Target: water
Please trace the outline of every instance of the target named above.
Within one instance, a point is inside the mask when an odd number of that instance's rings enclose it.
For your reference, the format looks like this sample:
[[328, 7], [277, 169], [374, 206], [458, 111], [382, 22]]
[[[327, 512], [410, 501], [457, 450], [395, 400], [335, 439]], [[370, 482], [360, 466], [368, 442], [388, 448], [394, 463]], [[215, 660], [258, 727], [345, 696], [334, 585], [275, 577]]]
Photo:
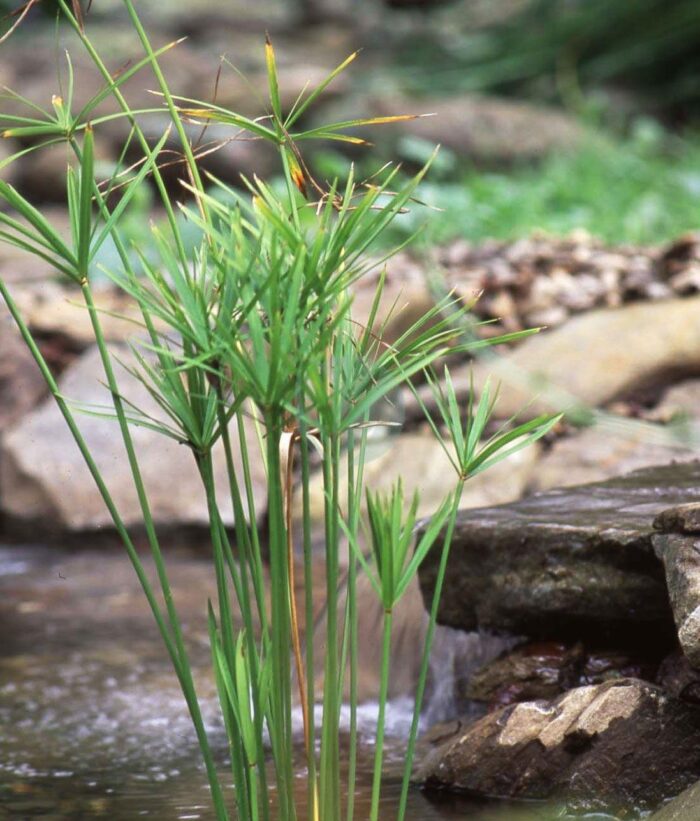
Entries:
[[[205, 777], [199, 763], [197, 744], [177, 684], [130, 565], [123, 555], [85, 552], [71, 554], [43, 547], [0, 548], [0, 819], [133, 819], [212, 819]], [[180, 610], [215, 756], [221, 763], [225, 783], [226, 742], [209, 673], [209, 653], [204, 609], [207, 596], [213, 594], [208, 563], [182, 555], [168, 558], [176, 604]], [[537, 804], [509, 806], [444, 795], [430, 798], [415, 789], [411, 795], [409, 818], [413, 821], [466, 818], [472, 821], [540, 821], [562, 816], [554, 809]], [[390, 707], [387, 725], [387, 773], [383, 799], [387, 819], [391, 817], [398, 798], [406, 735], [412, 707], [409, 699], [396, 699]], [[359, 721], [361, 745], [356, 819], [368, 817], [370, 766], [377, 706], [370, 703], [360, 708]], [[306, 804], [302, 759], [298, 765], [300, 809]]]

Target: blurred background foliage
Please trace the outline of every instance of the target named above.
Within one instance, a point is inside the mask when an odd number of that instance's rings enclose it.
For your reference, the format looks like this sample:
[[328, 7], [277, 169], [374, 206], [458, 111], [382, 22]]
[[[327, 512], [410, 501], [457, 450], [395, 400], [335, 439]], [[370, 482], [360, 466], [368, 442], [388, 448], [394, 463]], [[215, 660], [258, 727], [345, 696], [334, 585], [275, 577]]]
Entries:
[[[349, 157], [368, 178], [385, 159], [398, 158], [411, 171], [428, 158], [436, 142], [444, 146], [420, 195], [434, 210], [416, 209], [398, 223], [392, 239], [400, 239], [426, 222], [425, 241], [518, 237], [539, 229], [560, 235], [581, 227], [609, 242], [660, 243], [697, 226], [700, 191], [700, 8], [697, 0], [362, 0], [262, 0], [254, 5], [238, 0], [166, 0], [143, 8], [147, 21], [167, 38], [187, 35], [187, 47], [212, 55], [224, 54], [255, 86], [264, 29], [273, 33], [284, 76], [314, 65], [326, 71], [360, 45], [364, 53], [319, 114], [321, 120], [435, 109], [440, 116], [403, 127], [377, 129], [370, 136], [376, 150], [348, 150], [336, 144], [321, 146], [307, 160], [314, 173], [326, 179], [344, 176]], [[19, 32], [0, 50], [0, 69], [17, 58], [17, 48], [37, 31], [55, 39], [55, 0], [40, 0]], [[111, 25], [120, 0], [94, 0], [89, 9], [88, 24], [103, 28], [119, 65], [120, 32]], [[196, 96], [211, 99], [217, 67], [215, 57]], [[40, 69], [23, 62], [19, 80]], [[17, 0], [0, 0], [0, 10], [17, 9]], [[143, 222], [135, 203], [134, 228], [137, 233]], [[246, 87], [232, 104], [250, 94]], [[241, 173], [234, 162], [232, 177]], [[13, 17], [1, 23], [7, 30]]]

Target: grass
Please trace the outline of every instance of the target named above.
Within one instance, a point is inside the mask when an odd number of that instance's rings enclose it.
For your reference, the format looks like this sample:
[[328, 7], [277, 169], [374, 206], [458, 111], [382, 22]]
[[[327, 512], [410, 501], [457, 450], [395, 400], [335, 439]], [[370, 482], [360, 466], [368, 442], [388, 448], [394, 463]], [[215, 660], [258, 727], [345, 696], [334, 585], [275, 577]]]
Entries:
[[[418, 210], [400, 217], [393, 226], [392, 240], [408, 235], [422, 227], [422, 241], [428, 244], [439, 244], [460, 237], [476, 243], [489, 238], [509, 240], [526, 236], [537, 230], [561, 236], [580, 228], [609, 243], [657, 244], [671, 240], [686, 232], [700, 228], [700, 137], [672, 138], [652, 122], [643, 122], [626, 140], [603, 135], [570, 152], [551, 156], [538, 163], [500, 171], [473, 169], [460, 172], [457, 162], [445, 157], [446, 170], [441, 179], [422, 182], [416, 197], [441, 211]], [[448, 182], [449, 176], [459, 176], [459, 182]]]

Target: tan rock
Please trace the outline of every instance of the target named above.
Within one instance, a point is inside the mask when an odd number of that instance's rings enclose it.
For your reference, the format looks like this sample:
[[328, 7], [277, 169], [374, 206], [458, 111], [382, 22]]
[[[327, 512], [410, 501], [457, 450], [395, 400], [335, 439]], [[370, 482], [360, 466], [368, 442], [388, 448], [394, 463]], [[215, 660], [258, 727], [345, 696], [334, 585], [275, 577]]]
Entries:
[[[389, 492], [395, 483], [401, 479], [408, 504], [416, 490], [420, 496], [418, 517], [428, 516], [436, 510], [455, 486], [456, 476], [448, 457], [430, 432], [401, 434], [388, 439], [385, 449], [374, 458], [370, 449], [365, 470], [365, 486], [373, 491]], [[478, 507], [515, 500], [521, 496], [529, 482], [537, 462], [540, 447], [536, 444], [518, 452], [467, 482], [462, 501], [462, 508]], [[316, 474], [311, 482], [311, 516], [318, 522], [322, 521], [324, 500], [322, 475]], [[341, 480], [340, 499], [346, 499], [347, 487], [345, 480]], [[339, 475], [346, 476], [347, 462], [343, 458]], [[301, 500], [297, 499], [297, 513], [300, 513]]]
[[[3, 487], [2, 510], [10, 518], [22, 524], [53, 531], [80, 531], [112, 528], [111, 519], [58, 409], [53, 400], [48, 400], [5, 434], [0, 453], [0, 483]], [[205, 497], [190, 449], [141, 426], [132, 426], [132, 436], [156, 523], [175, 528], [189, 525], [207, 527], [209, 521]], [[142, 515], [116, 421], [76, 412], [76, 420], [126, 525], [141, 525]], [[59, 384], [62, 394], [78, 405], [112, 411], [97, 350], [93, 348], [86, 352], [65, 374]], [[157, 418], [161, 413], [144, 387], [132, 376], [117, 367], [117, 377], [123, 397]], [[257, 513], [263, 514], [266, 504], [266, 480], [254, 432], [247, 430], [252, 458], [252, 479]], [[233, 519], [223, 454], [217, 450], [215, 457], [215, 476], [222, 515], [228, 525]], [[127, 350], [115, 348], [113, 353], [124, 358], [128, 356]]]
[[517, 348], [503, 357], [487, 356], [474, 369], [475, 384], [482, 385], [489, 374], [503, 382], [495, 410], [498, 416], [507, 418], [527, 407], [527, 415], [534, 415], [542, 411], [571, 409], [580, 405], [596, 407], [649, 386], [667, 382], [670, 374], [692, 374], [700, 371], [700, 325], [697, 321], [700, 297], [630, 304], [616, 310], [597, 310], [573, 318], [562, 327], [528, 338]]
[[564, 800], [571, 811], [608, 811], [624, 817], [629, 809], [652, 809], [697, 779], [700, 771], [694, 750], [700, 736], [700, 710], [667, 696], [652, 684], [636, 679], [620, 679], [593, 686], [575, 688], [554, 700], [523, 703], [501, 709], [472, 724], [430, 752], [418, 770], [417, 779], [428, 789], [467, 791], [475, 795]]
[[643, 428], [630, 424], [628, 428], [618, 431], [606, 430], [599, 427], [587, 428], [557, 440], [542, 458], [533, 477], [531, 489], [536, 491], [600, 481], [642, 468], [671, 463], [689, 461], [699, 456], [700, 448], [694, 449], [679, 441], [674, 447], [670, 435], [666, 446], [650, 439], [650, 433]]

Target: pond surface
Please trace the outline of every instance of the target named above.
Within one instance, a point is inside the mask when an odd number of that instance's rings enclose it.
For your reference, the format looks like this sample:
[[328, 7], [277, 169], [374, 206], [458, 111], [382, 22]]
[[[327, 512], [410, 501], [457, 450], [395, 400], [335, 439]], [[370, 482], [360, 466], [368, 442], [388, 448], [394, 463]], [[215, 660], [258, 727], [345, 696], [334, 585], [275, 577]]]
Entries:
[[[122, 553], [87, 552], [69, 553], [46, 547], [0, 547], [0, 819], [124, 819], [213, 819], [196, 743], [178, 686], [128, 560]], [[209, 673], [209, 651], [203, 604], [212, 592], [209, 563], [189, 556], [172, 556], [168, 559], [174, 593], [190, 648], [204, 712], [215, 752], [225, 769], [226, 742]], [[412, 791], [409, 818], [413, 821], [468, 818], [472, 821], [540, 821], [563, 817], [557, 809], [537, 804], [513, 806], [446, 796], [428, 797], [417, 790]], [[383, 798], [386, 819], [392, 818], [399, 791], [399, 777], [412, 705], [405, 700], [392, 703], [387, 720], [387, 775]], [[376, 712], [372, 704], [361, 707], [359, 718], [364, 759], [360, 761], [356, 818], [360, 821], [368, 816], [371, 750]], [[300, 808], [306, 802], [302, 761], [299, 775]]]

